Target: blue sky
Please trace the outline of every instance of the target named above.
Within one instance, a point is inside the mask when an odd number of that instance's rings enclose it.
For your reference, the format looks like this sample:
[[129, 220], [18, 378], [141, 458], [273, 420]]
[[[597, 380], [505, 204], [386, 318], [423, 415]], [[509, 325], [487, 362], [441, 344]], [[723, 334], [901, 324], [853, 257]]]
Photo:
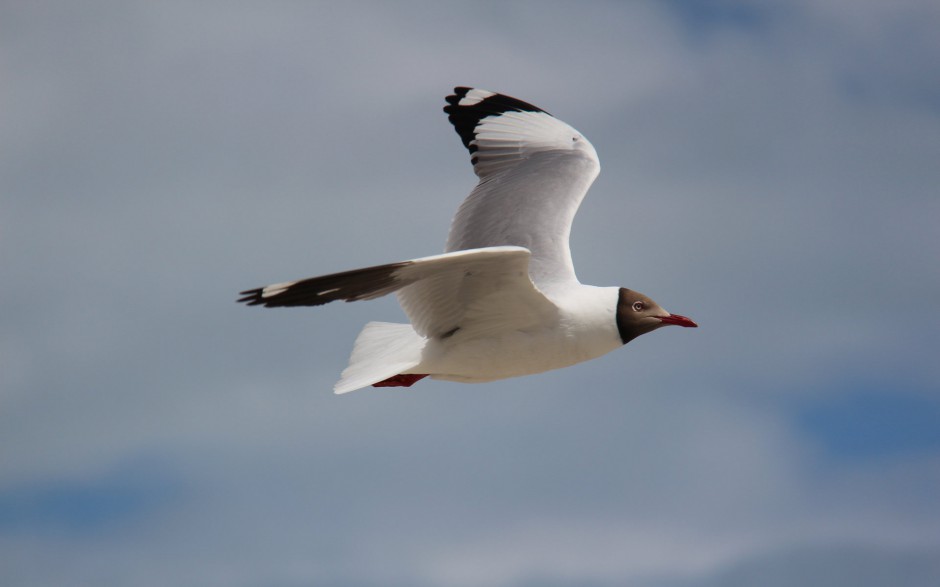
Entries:
[[[0, 584], [12, 586], [63, 584], [130, 585], [527, 587], [645, 585], [656, 587], [937, 585], [940, 580], [940, 334], [940, 168], [939, 8], [928, 0], [796, 2], [458, 3], [2, 3], [0, 9], [0, 282], [5, 284], [0, 322]], [[514, 95], [548, 110], [591, 138], [603, 167], [572, 228], [572, 253], [582, 282], [636, 288], [702, 327], [658, 331], [596, 361], [551, 373], [478, 386], [425, 381], [407, 390], [365, 390], [337, 398], [329, 392], [363, 323], [403, 318], [393, 299], [312, 309], [263, 310], [236, 305], [237, 291], [273, 282], [432, 254], [442, 249], [450, 218], [474, 182], [467, 155], [441, 109], [453, 85], [473, 85]]]

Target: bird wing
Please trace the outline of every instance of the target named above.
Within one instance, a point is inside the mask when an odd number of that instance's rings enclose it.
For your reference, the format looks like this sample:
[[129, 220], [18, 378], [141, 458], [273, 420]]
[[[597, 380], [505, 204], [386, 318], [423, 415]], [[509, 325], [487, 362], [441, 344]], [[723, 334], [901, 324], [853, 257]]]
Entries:
[[523, 247], [531, 250], [530, 277], [539, 288], [548, 288], [557, 283], [577, 282], [569, 247], [570, 228], [577, 209], [600, 170], [599, 160], [591, 143], [575, 129], [537, 107], [511, 97], [479, 89], [459, 87], [445, 100], [449, 103], [444, 109], [470, 154], [474, 170], [481, 180], [461, 205], [453, 221], [446, 247], [447, 251], [509, 245]]
[[316, 306], [339, 300], [347, 301], [369, 300], [397, 291], [401, 305], [419, 334], [429, 337], [446, 338], [460, 331], [462, 337], [520, 328], [544, 323], [557, 314], [556, 306], [539, 291], [528, 276], [529, 250], [520, 247], [504, 246], [461, 251], [271, 285], [242, 292], [238, 302], [269, 307]]

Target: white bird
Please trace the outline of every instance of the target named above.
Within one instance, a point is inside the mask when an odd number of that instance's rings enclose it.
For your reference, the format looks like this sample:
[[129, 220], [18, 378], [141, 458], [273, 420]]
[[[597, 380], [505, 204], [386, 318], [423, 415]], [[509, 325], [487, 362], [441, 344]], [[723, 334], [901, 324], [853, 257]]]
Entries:
[[600, 168], [594, 146], [578, 131], [539, 108], [515, 98], [480, 89], [457, 86], [444, 109], [470, 154], [479, 183], [460, 206], [452, 223], [444, 254], [266, 286], [242, 292], [239, 302], [269, 307], [316, 306], [337, 300], [352, 301], [372, 299], [395, 292], [410, 324], [369, 322], [357, 337], [348, 365], [333, 389], [338, 394], [369, 386], [408, 386], [425, 377], [462, 382], [485, 382], [558, 369], [601, 356], [646, 333], [667, 325], [697, 327], [691, 319], [667, 312], [647, 296], [623, 287], [598, 287], [581, 284], [576, 277], [569, 249], [569, 234], [574, 215]]

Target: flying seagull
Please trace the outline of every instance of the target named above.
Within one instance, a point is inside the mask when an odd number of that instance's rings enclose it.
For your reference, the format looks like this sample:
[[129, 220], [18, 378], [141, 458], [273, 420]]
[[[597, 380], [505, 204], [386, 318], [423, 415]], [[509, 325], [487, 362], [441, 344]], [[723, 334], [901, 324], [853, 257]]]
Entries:
[[691, 319], [667, 312], [649, 297], [627, 288], [586, 286], [576, 278], [569, 247], [569, 235], [573, 217], [601, 167], [593, 145], [578, 131], [538, 107], [512, 97], [477, 88], [457, 87], [443, 108], [470, 155], [479, 182], [457, 210], [443, 254], [276, 284], [241, 292], [240, 302], [268, 307], [316, 306], [339, 300], [350, 301], [369, 300], [395, 292], [410, 324], [369, 322], [357, 337], [348, 365], [333, 389], [339, 394], [366, 387], [410, 386], [424, 377], [469, 383], [484, 382], [538, 373], [597, 358], [646, 333], [667, 325], [697, 327]]

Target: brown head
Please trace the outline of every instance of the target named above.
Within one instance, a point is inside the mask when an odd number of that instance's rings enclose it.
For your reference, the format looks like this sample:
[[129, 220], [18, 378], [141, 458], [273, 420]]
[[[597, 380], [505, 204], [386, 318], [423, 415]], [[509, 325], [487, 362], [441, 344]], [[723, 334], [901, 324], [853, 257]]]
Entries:
[[616, 316], [618, 330], [622, 341], [625, 344], [639, 336], [667, 325], [674, 325], [686, 327], [697, 327], [697, 324], [688, 318], [667, 312], [649, 297], [642, 294], [626, 288], [620, 288]]

